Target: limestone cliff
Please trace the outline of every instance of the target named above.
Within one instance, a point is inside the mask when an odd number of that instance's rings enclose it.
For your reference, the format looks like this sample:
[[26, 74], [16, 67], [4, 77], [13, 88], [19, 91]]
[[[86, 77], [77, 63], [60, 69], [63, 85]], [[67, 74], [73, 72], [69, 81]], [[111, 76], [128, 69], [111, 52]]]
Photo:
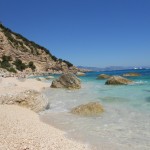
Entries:
[[[59, 59], [54, 56], [45, 48], [31, 41], [30, 41], [21, 35], [14, 32], [4, 26], [5, 25], [0, 24], [0, 59], [2, 62], [2, 57], [5, 56], [10, 56], [11, 59], [9, 60], [10, 66], [18, 71], [15, 65], [14, 64], [15, 61], [19, 59], [20, 60], [27, 66], [28, 65], [30, 61], [32, 61], [36, 67], [35, 71], [39, 72], [43, 72], [47, 71], [51, 73], [55, 73], [70, 72], [76, 73], [78, 70], [78, 68], [77, 68], [70, 63], [70, 62]], [[31, 69], [27, 67], [26, 68], [25, 70], [31, 72]]]

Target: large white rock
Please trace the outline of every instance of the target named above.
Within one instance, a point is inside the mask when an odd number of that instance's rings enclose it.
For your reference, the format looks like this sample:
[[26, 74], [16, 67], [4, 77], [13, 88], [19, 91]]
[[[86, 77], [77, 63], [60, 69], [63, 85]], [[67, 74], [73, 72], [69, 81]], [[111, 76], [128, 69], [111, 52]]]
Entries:
[[36, 112], [38, 112], [44, 110], [49, 107], [49, 104], [47, 99], [45, 95], [41, 94], [41, 93], [34, 90], [28, 90], [26, 91], [25, 91], [15, 95], [16, 94], [10, 95], [5, 95], [0, 97], [0, 104], [13, 104], [22, 106], [30, 109]]
[[67, 73], [62, 75], [57, 79], [53, 80], [51, 86], [53, 88], [61, 88], [76, 89], [80, 89], [81, 87], [81, 83], [80, 79], [75, 76], [76, 75], [69, 73]]

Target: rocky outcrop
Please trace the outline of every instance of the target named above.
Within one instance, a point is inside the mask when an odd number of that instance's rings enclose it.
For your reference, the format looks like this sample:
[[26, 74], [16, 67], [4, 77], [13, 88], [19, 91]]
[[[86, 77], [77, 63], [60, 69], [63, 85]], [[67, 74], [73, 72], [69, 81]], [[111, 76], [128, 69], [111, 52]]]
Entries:
[[[1, 24], [0, 25], [0, 60], [1, 60], [3, 55], [12, 57], [11, 58], [10, 62], [10, 66], [15, 68], [13, 69], [18, 69], [14, 67], [13, 63], [16, 59], [19, 59], [27, 66], [30, 61], [32, 61], [36, 67], [35, 72], [46, 71], [52, 73], [60, 73], [58, 74], [69, 72], [76, 73], [78, 70], [78, 68], [72, 65], [70, 62], [60, 59], [57, 58], [50, 53], [50, 51], [43, 47], [39, 45], [34, 42], [27, 39], [21, 35], [14, 32], [7, 28]], [[30, 69], [28, 67], [25, 71], [29, 73], [30, 73], [33, 71]]]
[[71, 113], [78, 115], [85, 116], [93, 116], [100, 115], [103, 111], [104, 113], [104, 110], [101, 104], [97, 102], [90, 102], [90, 103], [82, 105], [76, 107], [71, 110]]
[[80, 79], [75, 76], [75, 75], [70, 73], [66, 73], [66, 74], [61, 75], [59, 78], [52, 81], [51, 88], [60, 88], [75, 89], [80, 89], [81, 87], [81, 83]]
[[106, 74], [101, 74], [96, 78], [99, 79], [107, 79], [111, 77], [112, 76], [110, 76]]
[[133, 77], [140, 76], [142, 75], [138, 73], [134, 73], [130, 72], [132, 73], [126, 73], [121, 76], [128, 77]]
[[105, 84], [108, 85], [124, 85], [131, 84], [134, 82], [132, 81], [127, 79], [120, 76], [113, 76], [111, 77], [107, 80]]
[[79, 76], [85, 76], [85, 73], [81, 72], [77, 72], [76, 75]]
[[20, 94], [14, 95], [1, 95], [0, 98], [0, 104], [13, 104], [18, 105], [29, 108], [30, 109], [36, 112], [38, 112], [44, 110], [49, 107], [49, 104], [47, 98], [42, 94], [36, 91], [32, 90], [27, 90], [27, 91], [19, 93]]

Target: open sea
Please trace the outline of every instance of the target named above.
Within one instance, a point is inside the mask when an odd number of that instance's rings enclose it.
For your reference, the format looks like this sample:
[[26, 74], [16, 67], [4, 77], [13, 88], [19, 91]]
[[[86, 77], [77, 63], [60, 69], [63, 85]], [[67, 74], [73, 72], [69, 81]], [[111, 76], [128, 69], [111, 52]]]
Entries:
[[[150, 72], [149, 68], [144, 70], [128, 70], [118, 71], [96, 72], [92, 72], [86, 73], [86, 76], [80, 78], [82, 82], [82, 88], [78, 90], [55, 89], [49, 88], [44, 91], [48, 98], [50, 103], [50, 109], [45, 111], [40, 114], [42, 120], [62, 130], [66, 131], [66, 136], [77, 140], [90, 145], [92, 150], [150, 150]], [[74, 115], [69, 112], [73, 107], [90, 102], [95, 102], [99, 102], [104, 106], [105, 112], [101, 115], [97, 117], [83, 117]], [[110, 75], [121, 75], [130, 72], [137, 72], [143, 75], [142, 76], [136, 77], [127, 77], [135, 82], [135, 84], [129, 85], [114, 86], [110, 85], [105, 85], [106, 80], [98, 80], [96, 79], [98, 75], [104, 73]]]

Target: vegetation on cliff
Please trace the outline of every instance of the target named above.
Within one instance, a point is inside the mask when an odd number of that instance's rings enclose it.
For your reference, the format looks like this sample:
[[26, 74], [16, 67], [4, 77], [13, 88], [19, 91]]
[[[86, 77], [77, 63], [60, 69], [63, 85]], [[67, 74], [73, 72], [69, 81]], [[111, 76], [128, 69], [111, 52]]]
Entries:
[[3, 55], [2, 57], [2, 61], [0, 61], [0, 67], [6, 69], [7, 71], [16, 73], [17, 72], [16, 69], [14, 69], [10, 62], [11, 61], [11, 57], [9, 56], [7, 56]]
[[[20, 45], [24, 50], [25, 52], [29, 50], [24, 46], [24, 44], [30, 47], [32, 51], [31, 50], [32, 54], [36, 55], [40, 55], [39, 54], [37, 50], [39, 47], [39, 49], [43, 49], [45, 52], [45, 53], [49, 54], [52, 58], [56, 59], [55, 56], [52, 55], [46, 48], [39, 45], [32, 41], [30, 41], [24, 37], [20, 34], [16, 33], [12, 31], [8, 28], [7, 28], [1, 24], [0, 25], [0, 29], [1, 27], [2, 31], [8, 39], [9, 40], [11, 45], [16, 48], [18, 48]], [[23, 41], [19, 41], [15, 39], [12, 35], [12, 34], [16, 36], [17, 39], [21, 39]]]
[[[9, 45], [11, 45], [12, 49], [14, 49], [16, 53], [16, 55], [19, 55], [19, 57], [16, 57], [12, 56], [13, 60], [12, 61], [9, 57], [11, 56], [5, 56], [6, 55], [8, 54], [2, 53], [1, 57], [4, 55], [5, 58], [0, 58], [3, 60], [0, 63], [0, 67], [3, 68], [8, 69], [6, 70], [16, 72], [16, 70], [22, 71], [27, 68], [31, 68], [33, 72], [38, 67], [35, 65], [39, 65], [38, 60], [35, 64], [35, 61], [30, 61], [31, 59], [26, 60], [21, 58], [24, 55], [29, 56], [30, 54], [36, 58], [38, 58], [41, 62], [45, 62], [45, 65], [47, 62], [47, 65], [51, 62], [49, 61], [58, 62], [62, 63], [61, 62], [65, 63], [68, 67], [69, 68], [73, 66], [73, 64], [65, 60], [59, 59], [55, 56], [51, 54], [49, 50], [44, 47], [39, 45], [34, 42], [29, 40], [21, 35], [12, 31], [8, 28], [7, 28], [2, 24], [0, 22], [0, 32], [5, 36], [7, 40]], [[11, 49], [9, 54], [11, 55]], [[3, 48], [4, 50], [6, 49], [4, 48]], [[55, 68], [55, 66], [52, 67]], [[21, 52], [22, 54], [19, 53]], [[2, 42], [1, 40], [0, 42]]]
[[[20, 71], [22, 71], [26, 69], [27, 68], [31, 68], [33, 72], [34, 70], [35, 72], [36, 67], [32, 61], [30, 61], [26, 66], [26, 64], [21, 61], [23, 60], [17, 59], [13, 62], [12, 61], [12, 60], [11, 56], [7, 56], [3, 55], [2, 57], [2, 61], [0, 61], [0, 67], [6, 69], [7, 71], [16, 73], [17, 72], [16, 69]], [[11, 61], [12, 63], [10, 63]]]

